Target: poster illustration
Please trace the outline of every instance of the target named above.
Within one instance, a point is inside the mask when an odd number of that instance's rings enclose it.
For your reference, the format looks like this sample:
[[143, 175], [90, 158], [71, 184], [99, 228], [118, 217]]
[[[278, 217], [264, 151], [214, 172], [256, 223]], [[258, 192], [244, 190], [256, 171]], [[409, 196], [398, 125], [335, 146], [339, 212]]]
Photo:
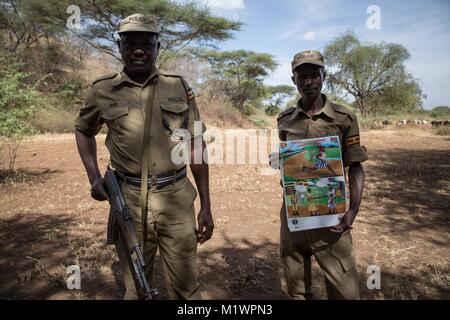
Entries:
[[281, 170], [288, 226], [290, 231], [298, 231], [333, 226], [339, 223], [339, 218], [346, 212], [348, 204], [342, 155], [338, 136], [320, 138], [280, 142], [280, 150]]

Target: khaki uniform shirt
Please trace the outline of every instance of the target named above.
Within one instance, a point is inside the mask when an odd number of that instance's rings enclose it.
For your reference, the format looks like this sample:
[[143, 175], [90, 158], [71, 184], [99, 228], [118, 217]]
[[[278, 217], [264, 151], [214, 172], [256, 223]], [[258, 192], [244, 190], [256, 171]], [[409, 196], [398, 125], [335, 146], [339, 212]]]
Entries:
[[86, 101], [75, 121], [75, 126], [77, 130], [89, 136], [93, 136], [99, 133], [105, 122], [108, 128], [108, 133], [105, 142], [110, 154], [113, 167], [125, 173], [140, 175], [142, 158], [145, 120], [147, 104], [151, 91], [155, 91], [155, 103], [151, 106], [152, 116], [150, 135], [149, 174], [159, 174], [180, 169], [184, 164], [174, 164], [171, 159], [171, 153], [173, 148], [180, 145], [180, 141], [171, 141], [172, 131], [181, 128], [187, 129], [192, 136], [201, 134], [206, 130], [204, 125], [200, 125], [201, 132], [194, 132], [194, 121], [200, 121], [199, 113], [192, 90], [180, 76], [161, 74], [156, 69], [144, 84], [137, 83], [130, 79], [125, 72], [103, 76], [94, 81], [89, 89]]
[[315, 138], [327, 136], [338, 136], [341, 144], [344, 168], [353, 163], [357, 163], [362, 162], [368, 159], [367, 151], [365, 147], [360, 145], [359, 130], [357, 119], [353, 112], [348, 108], [329, 102], [325, 95], [322, 95], [325, 101], [324, 107], [316, 114], [310, 117], [302, 110], [299, 102], [296, 108], [292, 107], [279, 114], [277, 121], [278, 121], [279, 137], [281, 141]]

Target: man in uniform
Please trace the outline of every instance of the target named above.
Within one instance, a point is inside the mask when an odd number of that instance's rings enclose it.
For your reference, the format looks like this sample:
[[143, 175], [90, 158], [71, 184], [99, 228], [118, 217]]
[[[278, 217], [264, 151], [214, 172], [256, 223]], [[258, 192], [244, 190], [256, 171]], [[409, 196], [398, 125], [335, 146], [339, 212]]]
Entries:
[[[122, 72], [101, 77], [94, 81], [89, 89], [86, 101], [75, 122], [77, 146], [91, 185], [91, 197], [102, 202], [108, 198], [103, 185], [103, 181], [97, 162], [95, 137], [105, 122], [109, 130], [105, 142], [110, 154], [112, 166], [118, 174], [124, 196], [130, 210], [143, 247], [147, 279], [151, 279], [156, 251], [159, 246], [169, 299], [200, 299], [196, 262], [197, 242], [203, 243], [211, 238], [214, 226], [210, 206], [208, 167], [202, 159], [198, 165], [191, 160], [190, 167], [200, 195], [201, 208], [197, 217], [198, 229], [195, 221], [194, 200], [198, 194], [186, 175], [186, 162], [173, 161], [172, 154], [178, 154], [182, 144], [194, 147], [198, 145], [196, 152], [203, 154], [205, 147], [202, 137], [205, 127], [199, 122], [200, 118], [192, 90], [180, 76], [159, 73], [155, 65], [160, 45], [154, 17], [135, 13], [120, 22], [118, 46], [124, 65]], [[137, 294], [123, 248], [118, 241], [116, 247], [123, 271], [126, 290], [125, 299], [137, 299]], [[192, 148], [187, 158], [193, 158], [194, 148]]]
[[[295, 299], [307, 299], [312, 297], [311, 290], [311, 256], [314, 255], [325, 276], [326, 290], [329, 299], [359, 299], [358, 278], [350, 230], [359, 210], [364, 184], [364, 173], [361, 163], [368, 159], [366, 148], [360, 145], [358, 124], [356, 117], [352, 111], [347, 108], [330, 102], [321, 91], [325, 77], [323, 56], [317, 51], [304, 51], [295, 55], [292, 63], [293, 81], [301, 95], [297, 106], [287, 109], [278, 116], [279, 137], [281, 141], [315, 138], [326, 136], [339, 136], [341, 143], [344, 167], [348, 167], [348, 176], [350, 191], [350, 207], [337, 226], [330, 228], [323, 228], [294, 232], [289, 232], [287, 225], [284, 202], [281, 211], [281, 228], [280, 251], [282, 263], [285, 272], [288, 294]], [[271, 155], [272, 166], [277, 166], [278, 155]]]

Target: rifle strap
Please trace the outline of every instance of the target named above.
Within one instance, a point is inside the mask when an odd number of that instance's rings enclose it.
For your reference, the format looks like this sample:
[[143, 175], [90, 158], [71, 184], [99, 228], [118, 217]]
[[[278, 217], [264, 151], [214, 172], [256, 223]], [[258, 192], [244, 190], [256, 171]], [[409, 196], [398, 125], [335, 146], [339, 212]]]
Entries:
[[141, 210], [142, 230], [141, 241], [142, 251], [145, 252], [144, 247], [145, 242], [146, 238], [147, 228], [148, 202], [148, 184], [149, 164], [151, 155], [150, 154], [150, 144], [151, 128], [153, 113], [155, 108], [153, 107], [158, 97], [159, 85], [157, 77], [154, 81], [154, 85], [149, 85], [149, 90], [150, 90], [148, 98], [145, 112], [144, 125], [144, 132], [142, 152], [141, 173], [141, 191], [140, 200]]

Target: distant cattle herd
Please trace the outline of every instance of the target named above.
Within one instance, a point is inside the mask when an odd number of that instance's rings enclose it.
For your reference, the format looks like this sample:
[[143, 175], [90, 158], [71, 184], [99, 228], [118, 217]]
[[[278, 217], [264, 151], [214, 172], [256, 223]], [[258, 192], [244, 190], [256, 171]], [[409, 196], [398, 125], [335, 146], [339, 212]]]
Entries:
[[[434, 128], [442, 126], [450, 126], [450, 120], [408, 120], [404, 119], [395, 122], [395, 127], [398, 128], [406, 126], [430, 126]], [[394, 123], [390, 120], [383, 120], [382, 123], [383, 127], [388, 127], [386, 126], [391, 125]]]

